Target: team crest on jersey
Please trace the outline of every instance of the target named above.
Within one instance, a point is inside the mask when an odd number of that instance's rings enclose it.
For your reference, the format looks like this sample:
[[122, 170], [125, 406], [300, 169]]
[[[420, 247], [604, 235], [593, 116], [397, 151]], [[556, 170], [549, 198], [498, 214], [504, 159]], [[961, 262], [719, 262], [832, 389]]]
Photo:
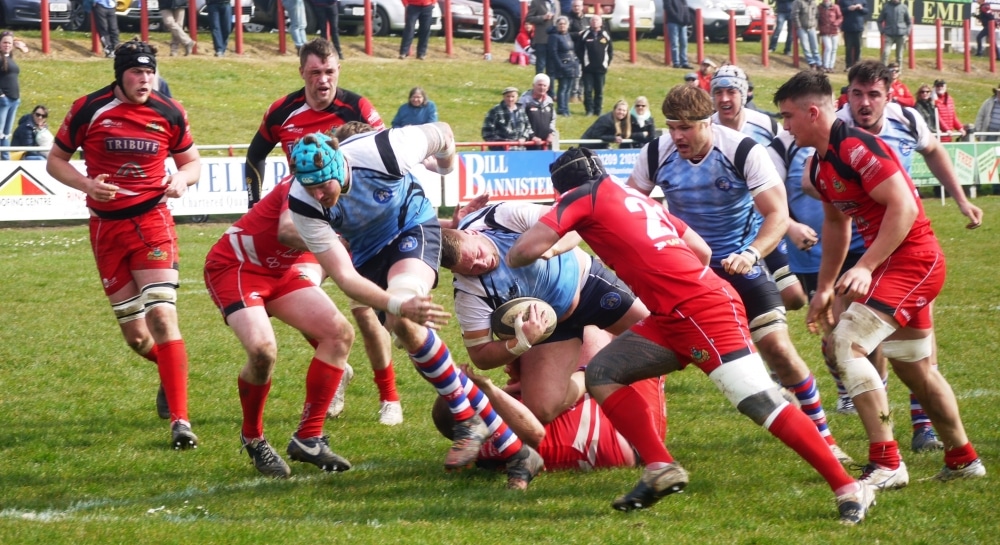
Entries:
[[609, 310], [615, 309], [619, 307], [622, 302], [622, 298], [620, 294], [616, 293], [608, 293], [603, 295], [600, 301], [600, 305], [602, 309]]
[[418, 245], [416, 238], [412, 236], [407, 236], [400, 240], [398, 247], [399, 252], [410, 252], [416, 249]]
[[147, 253], [147, 261], [164, 261], [169, 259], [169, 253], [163, 251], [158, 247], [153, 249]]
[[711, 356], [709, 351], [695, 347], [690, 348], [690, 354], [692, 361], [696, 364], [702, 364], [709, 360]]
[[733, 183], [728, 179], [723, 177], [719, 177], [715, 182], [716, 188], [722, 191], [728, 191], [732, 189]]
[[907, 141], [902, 141], [898, 147], [898, 150], [902, 156], [910, 156], [915, 148], [911, 143]]
[[373, 197], [375, 201], [381, 204], [386, 204], [391, 200], [393, 196], [393, 192], [388, 189], [380, 188], [373, 191]]
[[845, 184], [838, 178], [834, 177], [831, 183], [832, 187], [835, 192], [840, 193], [845, 192], [846, 188]]

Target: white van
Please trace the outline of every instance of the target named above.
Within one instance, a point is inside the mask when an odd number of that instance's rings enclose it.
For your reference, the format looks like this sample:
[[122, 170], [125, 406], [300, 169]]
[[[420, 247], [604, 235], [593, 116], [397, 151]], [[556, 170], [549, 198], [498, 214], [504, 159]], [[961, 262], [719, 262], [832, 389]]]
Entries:
[[636, 31], [640, 34], [653, 30], [656, 7], [655, 2], [660, 0], [584, 0], [584, 10], [587, 15], [597, 13], [602, 15], [605, 21], [604, 30], [617, 35], [629, 33], [629, 9], [630, 3], [635, 6]]

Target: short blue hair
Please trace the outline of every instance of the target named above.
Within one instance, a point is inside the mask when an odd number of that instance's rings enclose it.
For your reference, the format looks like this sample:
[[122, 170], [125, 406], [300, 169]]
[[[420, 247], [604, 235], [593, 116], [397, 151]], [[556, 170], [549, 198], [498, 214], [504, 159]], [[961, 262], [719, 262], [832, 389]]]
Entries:
[[342, 189], [347, 189], [346, 182], [346, 162], [342, 152], [331, 144], [331, 140], [322, 133], [314, 133], [304, 137], [294, 144], [291, 154], [292, 167], [296, 180], [304, 186], [310, 186], [319, 185], [337, 179]]

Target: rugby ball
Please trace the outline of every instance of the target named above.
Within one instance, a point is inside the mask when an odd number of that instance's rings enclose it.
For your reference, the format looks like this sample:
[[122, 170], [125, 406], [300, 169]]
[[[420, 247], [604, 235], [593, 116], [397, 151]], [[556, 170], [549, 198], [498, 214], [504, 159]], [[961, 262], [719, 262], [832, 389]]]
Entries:
[[530, 306], [534, 303], [540, 313], [547, 317], [548, 325], [542, 337], [537, 342], [547, 339], [555, 330], [558, 318], [553, 307], [541, 299], [530, 297], [523, 297], [513, 299], [501, 305], [491, 315], [491, 327], [494, 334], [498, 339], [506, 340], [515, 338], [514, 322], [517, 316], [523, 314], [527, 315]]

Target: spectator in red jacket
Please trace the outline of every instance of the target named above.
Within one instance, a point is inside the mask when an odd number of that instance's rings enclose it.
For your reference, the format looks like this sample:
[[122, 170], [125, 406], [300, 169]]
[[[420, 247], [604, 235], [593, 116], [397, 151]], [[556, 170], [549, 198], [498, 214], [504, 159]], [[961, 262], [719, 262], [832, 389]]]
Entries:
[[888, 66], [893, 78], [890, 87], [889, 97], [892, 102], [897, 102], [900, 106], [915, 107], [916, 100], [906, 85], [900, 80], [900, 69], [899, 65], [891, 62]]
[[717, 67], [717, 64], [709, 58], [705, 58], [701, 63], [699, 70], [697, 73], [698, 81], [698, 86], [710, 94], [711, 91], [711, 80]]
[[[417, 60], [424, 60], [427, 53], [433, 17], [433, 10], [436, 5], [436, 0], [405, 0], [405, 24], [399, 52], [399, 59], [406, 59], [410, 54], [410, 48], [416, 31], [417, 37]], [[419, 31], [417, 29], [419, 23]]]
[[935, 103], [937, 107], [939, 126], [941, 132], [940, 139], [943, 143], [952, 141], [951, 132], [959, 132], [961, 137], [965, 138], [966, 132], [962, 124], [957, 117], [956, 109], [954, 99], [948, 94], [946, 81], [942, 79], [937, 79], [934, 83], [934, 90], [936, 97]]

